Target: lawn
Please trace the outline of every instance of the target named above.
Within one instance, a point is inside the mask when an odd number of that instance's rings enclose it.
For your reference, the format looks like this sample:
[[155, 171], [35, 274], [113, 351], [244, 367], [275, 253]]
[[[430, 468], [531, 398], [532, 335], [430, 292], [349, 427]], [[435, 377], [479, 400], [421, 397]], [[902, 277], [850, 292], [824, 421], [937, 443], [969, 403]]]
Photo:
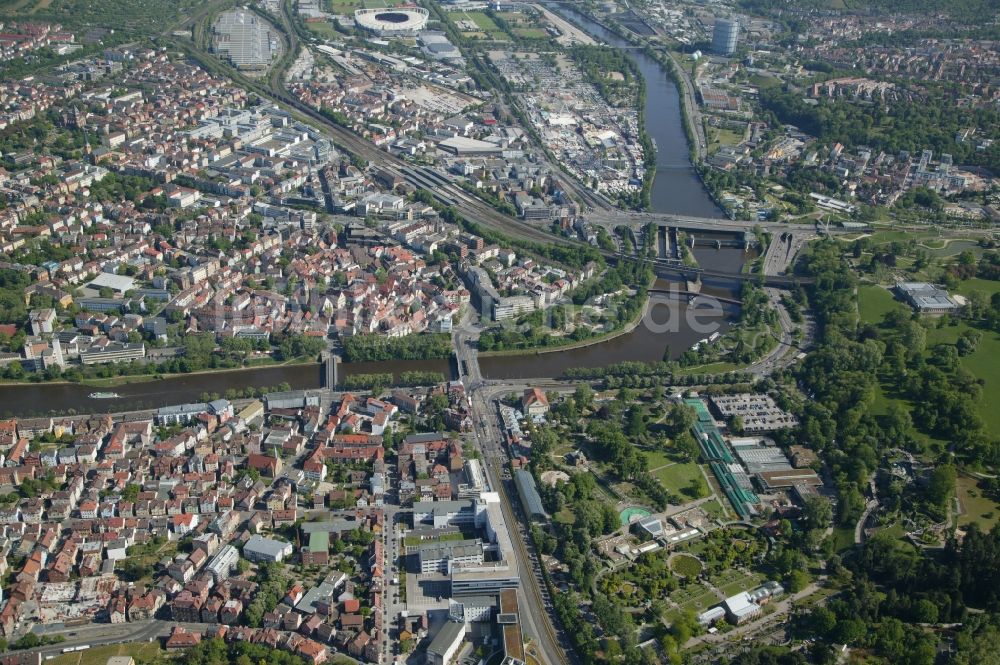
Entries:
[[725, 517], [725, 510], [722, 505], [718, 500], [714, 499], [700, 505], [700, 509], [708, 515], [712, 519], [719, 519]]
[[672, 461], [667, 454], [661, 451], [648, 451], [643, 453], [643, 454], [647, 460], [649, 469], [654, 469], [671, 464]]
[[470, 19], [475, 22], [480, 29], [485, 32], [490, 32], [499, 31], [499, 27], [489, 16], [482, 12], [472, 11], [474, 12], [465, 12], [465, 15]]
[[670, 564], [671, 569], [676, 573], [690, 579], [696, 578], [703, 568], [701, 562], [695, 557], [685, 554], [678, 554], [671, 559]]
[[939, 249], [930, 249], [932, 255], [942, 257], [949, 257], [956, 256], [964, 251], [971, 251], [977, 258], [987, 251], [980, 247], [978, 242], [965, 240], [952, 240]]
[[697, 611], [702, 611], [708, 607], [719, 602], [719, 598], [715, 593], [699, 583], [690, 585], [686, 588], [676, 590], [670, 594], [670, 598], [683, 609], [689, 609]]
[[887, 289], [872, 285], [858, 287], [858, 303], [860, 320], [867, 323], [880, 323], [885, 315], [891, 311], [905, 308], [905, 305], [897, 300]]
[[1000, 292], [1000, 281], [996, 281], [977, 278], [973, 278], [961, 282], [956, 290], [957, 293], [964, 296], [968, 296], [975, 291], [983, 292], [987, 297], [987, 299], [995, 293]]
[[151, 662], [159, 655], [163, 654], [158, 641], [153, 642], [137, 642], [93, 647], [81, 652], [58, 655], [53, 659], [45, 661], [47, 665], [105, 665], [111, 656], [128, 655], [142, 662]]
[[708, 127], [709, 150], [711, 151], [714, 147], [729, 146], [737, 145], [745, 138], [743, 133], [724, 128]]
[[963, 513], [958, 518], [958, 526], [966, 526], [972, 523], [978, 523], [983, 531], [988, 531], [997, 524], [1000, 513], [1000, 505], [983, 495], [982, 490], [978, 488], [976, 478], [962, 475], [957, 480], [957, 492]]
[[674, 376], [683, 376], [696, 374], [711, 373], [717, 374], [729, 372], [742, 368], [744, 366], [730, 362], [717, 362], [703, 365], [684, 367], [679, 369], [674, 372]]
[[319, 37], [329, 39], [335, 39], [338, 34], [331, 24], [324, 21], [322, 22], [307, 22], [305, 24], [308, 29]]
[[870, 242], [875, 245], [887, 244], [893, 242], [906, 242], [912, 240], [920, 241], [937, 237], [937, 234], [927, 232], [893, 231], [880, 231], [870, 235]]
[[544, 29], [536, 28], [515, 28], [514, 33], [521, 37], [529, 39], [538, 39], [545, 38], [549, 35]]
[[557, 513], [553, 517], [553, 521], [557, 523], [566, 524], [573, 524], [575, 521], [575, 516], [573, 512], [568, 508], [564, 508], [563, 510]]
[[742, 591], [747, 591], [757, 587], [764, 581], [764, 576], [757, 573], [745, 573], [735, 570], [727, 570], [712, 579], [713, 584], [727, 597], [731, 596]]
[[836, 551], [839, 552], [847, 550], [854, 546], [854, 529], [845, 527], [835, 527], [831, 536], [833, 540]]
[[[991, 331], [981, 330], [982, 338], [976, 351], [969, 355], [961, 358], [962, 366], [984, 382], [982, 395], [977, 405], [977, 410], [991, 436], [996, 436], [1000, 431], [1000, 409], [995, 408], [1000, 402], [1000, 336]], [[938, 343], [954, 343], [960, 334], [972, 328], [963, 322], [956, 326], [929, 329], [927, 336], [928, 350]]]
[[697, 495], [691, 496], [692, 500], [708, 496], [708, 488], [698, 465], [694, 463], [676, 463], [662, 468], [652, 473], [667, 490], [673, 493], [689, 496], [685, 490], [689, 490], [695, 482], [699, 482]]
[[878, 529], [879, 532], [889, 535], [893, 539], [896, 546], [904, 549], [913, 547], [912, 543], [907, 539], [905, 527], [899, 523], [895, 523]]
[[[460, 10], [447, 13], [452, 22], [473, 22], [478, 30], [474, 31], [464, 30], [462, 33], [465, 38], [485, 39], [490, 39], [500, 41], [509, 41], [509, 37], [507, 33], [498, 26], [492, 18], [483, 12], [479, 11], [464, 11]], [[462, 28], [468, 27], [463, 25]]]
[[[14, 0], [13, 3], [8, 5], [2, 10], [4, 14], [12, 15], [23, 11], [29, 4], [30, 0]], [[31, 11], [32, 13], [38, 8], [33, 6]]]
[[404, 544], [407, 546], [417, 546], [423, 543], [461, 541], [467, 537], [459, 531], [455, 533], [448, 533], [430, 538], [422, 538], [419, 536], [407, 536], [404, 540]]
[[357, 9], [362, 8], [362, 2], [359, 0], [329, 0], [329, 10], [331, 13], [343, 15], [351, 15]]

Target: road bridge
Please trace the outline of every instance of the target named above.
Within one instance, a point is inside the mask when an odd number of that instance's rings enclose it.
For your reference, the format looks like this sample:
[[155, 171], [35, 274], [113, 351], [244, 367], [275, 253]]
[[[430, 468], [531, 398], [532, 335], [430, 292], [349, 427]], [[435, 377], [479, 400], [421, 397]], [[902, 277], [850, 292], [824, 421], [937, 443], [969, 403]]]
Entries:
[[[762, 275], [755, 273], [736, 273], [725, 271], [705, 269], [695, 266], [690, 266], [675, 261], [653, 260], [655, 274], [660, 277], [671, 278], [678, 276], [697, 279], [708, 278], [726, 279], [726, 280], [759, 282], [768, 287], [783, 288], [789, 288], [799, 284], [811, 283], [812, 279], [807, 277], [799, 277], [784, 275]], [[632, 257], [626, 257], [626, 261]]]
[[[760, 230], [772, 233], [793, 232], [805, 232], [814, 233], [816, 229], [815, 225], [768, 221], [735, 220], [724, 218], [703, 217], [654, 212], [640, 212], [617, 210], [590, 211], [584, 216], [587, 222], [604, 227], [609, 231], [613, 231], [620, 226], [636, 229], [650, 224], [672, 228], [699, 231], [730, 232], [743, 232]], [[848, 232], [857, 233], [856, 229], [831, 228], [823, 232], [834, 234]]]
[[681, 296], [686, 297], [693, 301], [701, 298], [742, 306], [743, 302], [739, 299], [702, 293], [696, 291], [669, 289], [657, 289], [653, 288], [648, 290], [648, 294], [664, 294]]

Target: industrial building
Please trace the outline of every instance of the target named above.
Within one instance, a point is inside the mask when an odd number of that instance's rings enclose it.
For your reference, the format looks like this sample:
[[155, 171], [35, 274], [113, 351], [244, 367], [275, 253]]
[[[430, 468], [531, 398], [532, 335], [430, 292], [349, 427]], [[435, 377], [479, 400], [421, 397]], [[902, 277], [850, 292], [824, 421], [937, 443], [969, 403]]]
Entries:
[[729, 56], [734, 54], [737, 46], [739, 30], [739, 23], [736, 19], [717, 18], [713, 30], [713, 51], [720, 55]]
[[280, 562], [285, 558], [291, 555], [293, 551], [291, 543], [266, 538], [262, 536], [255, 534], [245, 544], [243, 550], [243, 557], [250, 561], [257, 562]]
[[238, 8], [222, 12], [213, 27], [213, 48], [216, 53], [227, 59], [238, 69], [249, 70], [265, 69], [273, 60], [280, 50], [280, 41], [267, 22], [249, 9]]
[[521, 504], [525, 512], [530, 519], [540, 521], [546, 519], [547, 515], [542, 504], [542, 501], [537, 489], [534, 478], [529, 472], [523, 469], [519, 469], [514, 472], [514, 481], [521, 500]]

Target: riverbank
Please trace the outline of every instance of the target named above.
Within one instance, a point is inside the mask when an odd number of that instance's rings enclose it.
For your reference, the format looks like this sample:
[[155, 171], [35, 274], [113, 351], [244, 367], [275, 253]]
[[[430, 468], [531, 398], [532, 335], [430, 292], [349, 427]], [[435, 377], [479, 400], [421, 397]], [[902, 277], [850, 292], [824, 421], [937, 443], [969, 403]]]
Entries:
[[633, 332], [646, 315], [652, 304], [652, 297], [647, 295], [646, 303], [636, 316], [623, 327], [592, 338], [553, 347], [539, 347], [527, 349], [515, 349], [481, 352], [476, 355], [483, 358], [500, 357], [529, 356], [542, 355], [590, 347], [594, 345], [613, 340], [621, 336]]
[[575, 6], [549, 6], [552, 10], [571, 23], [612, 47], [627, 48], [640, 47], [630, 55], [638, 64], [647, 84], [648, 96], [646, 107], [647, 129], [656, 145], [656, 173], [651, 188], [651, 208], [658, 212], [705, 217], [723, 217], [724, 211], [707, 187], [697, 166], [703, 153], [697, 122], [693, 85], [686, 81], [683, 69], [670, 57], [665, 57], [626, 28], [605, 17], [595, 17]]
[[304, 357], [282, 361], [249, 363], [238, 367], [212, 368], [187, 372], [122, 375], [110, 377], [91, 377], [83, 378], [77, 381], [64, 379], [29, 381], [13, 381], [5, 379], [0, 379], [0, 386], [75, 386], [98, 387], [114, 387], [139, 384], [204, 375], [216, 375], [237, 372], [246, 372], [264, 369], [270, 369], [300, 365], [306, 365], [317, 362], [314, 358]]

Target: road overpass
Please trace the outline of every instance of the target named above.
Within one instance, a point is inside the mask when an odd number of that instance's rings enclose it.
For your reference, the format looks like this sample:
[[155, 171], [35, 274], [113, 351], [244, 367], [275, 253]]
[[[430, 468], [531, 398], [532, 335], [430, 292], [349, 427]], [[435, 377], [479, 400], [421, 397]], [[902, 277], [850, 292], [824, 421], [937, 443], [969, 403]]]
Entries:
[[688, 298], [695, 302], [699, 299], [712, 300], [735, 305], [742, 306], [742, 300], [730, 297], [707, 294], [703, 294], [699, 292], [686, 290], [658, 289], [654, 288], [647, 291], [651, 294], [665, 294], [673, 296]]
[[[816, 227], [811, 224], [799, 224], [783, 222], [765, 221], [735, 220], [724, 218], [714, 218], [654, 212], [640, 212], [617, 210], [592, 211], [585, 216], [586, 221], [613, 231], [620, 225], [636, 230], [651, 223], [655, 225], [695, 231], [740, 233], [750, 231], [760, 230], [772, 233], [795, 232], [805, 232], [814, 233]], [[849, 231], [856, 233], [856, 229], [851, 230], [831, 228], [827, 232], [835, 234]]]
[[661, 261], [654, 261], [654, 272], [658, 277], [671, 278], [679, 276], [686, 278], [700, 280], [706, 278], [712, 278], [730, 280], [743, 282], [747, 281], [760, 283], [764, 286], [776, 288], [790, 288], [798, 284], [811, 283], [812, 278], [781, 275], [762, 275], [754, 273], [737, 273], [715, 270], [708, 270], [676, 263]]

